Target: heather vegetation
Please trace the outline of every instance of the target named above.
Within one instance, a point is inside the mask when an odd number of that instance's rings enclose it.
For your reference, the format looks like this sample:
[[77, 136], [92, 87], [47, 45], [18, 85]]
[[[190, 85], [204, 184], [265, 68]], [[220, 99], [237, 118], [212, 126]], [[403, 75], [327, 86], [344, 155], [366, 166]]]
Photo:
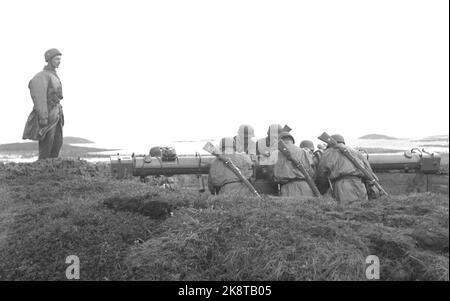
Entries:
[[135, 178], [120, 180], [111, 179], [108, 164], [93, 164], [77, 160], [57, 159], [26, 164], [0, 164], [0, 280], [65, 280], [66, 256], [77, 255], [80, 259], [82, 280], [359, 280], [365, 280], [366, 256], [377, 255], [381, 261], [380, 280], [449, 280], [449, 204], [448, 195], [421, 193], [396, 196], [340, 207], [331, 199], [308, 199], [298, 200], [272, 197], [262, 201], [238, 197], [221, 197], [197, 193], [194, 182], [185, 177], [180, 179], [174, 192], [142, 182]]

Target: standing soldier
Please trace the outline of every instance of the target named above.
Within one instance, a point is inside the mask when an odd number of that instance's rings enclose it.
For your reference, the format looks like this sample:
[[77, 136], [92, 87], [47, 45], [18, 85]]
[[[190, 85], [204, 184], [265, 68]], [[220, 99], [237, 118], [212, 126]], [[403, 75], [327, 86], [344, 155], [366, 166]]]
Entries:
[[44, 56], [47, 63], [43, 70], [35, 75], [29, 83], [30, 94], [34, 104], [33, 110], [28, 117], [23, 134], [23, 139], [39, 140], [39, 160], [49, 158], [57, 158], [63, 143], [63, 131], [64, 119], [62, 107], [59, 100], [63, 99], [62, 88], [61, 82], [55, 70], [59, 67], [61, 60], [61, 52], [54, 48], [46, 51]]
[[[346, 157], [336, 148], [328, 147], [323, 154], [318, 167], [318, 182], [323, 186], [329, 186], [337, 202], [343, 205], [358, 200], [367, 200], [367, 191], [364, 183], [363, 182], [363, 173]], [[342, 135], [332, 135], [331, 137], [338, 143], [344, 145], [353, 156], [355, 158], [361, 162], [361, 165], [371, 172], [373, 172], [368, 161], [361, 152], [355, 150], [345, 145], [345, 141]]]
[[[209, 189], [212, 194], [229, 194], [231, 193], [243, 195], [252, 195], [252, 193], [249, 189], [233, 171], [229, 168], [223, 162], [216, 158], [211, 162], [209, 171], [208, 184]], [[248, 154], [234, 152], [233, 145], [233, 138], [227, 138], [222, 139], [220, 143], [219, 148], [223, 155], [233, 162], [239, 169], [244, 178], [250, 179], [253, 173], [253, 164]]]
[[[280, 192], [281, 196], [290, 197], [313, 197], [314, 194], [305, 177], [301, 171], [282, 153], [278, 151], [278, 159], [274, 168], [274, 180], [280, 184], [281, 186]], [[280, 133], [280, 137], [286, 145], [293, 159], [300, 162], [307, 170], [312, 178], [314, 177], [314, 173], [311, 167], [313, 162], [311, 156], [309, 156], [307, 151], [296, 146], [294, 138], [287, 132]]]

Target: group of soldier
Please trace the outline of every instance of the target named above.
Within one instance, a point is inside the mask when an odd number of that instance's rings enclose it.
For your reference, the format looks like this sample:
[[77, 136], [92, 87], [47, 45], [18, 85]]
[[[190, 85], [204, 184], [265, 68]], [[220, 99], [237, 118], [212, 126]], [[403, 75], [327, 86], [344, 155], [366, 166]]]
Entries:
[[[238, 131], [238, 135], [233, 138], [227, 137], [221, 139], [219, 146], [222, 155], [232, 161], [239, 170], [242, 176], [251, 182], [255, 183], [257, 169], [267, 183], [271, 183], [277, 187], [277, 194], [284, 197], [312, 197], [317, 196], [306, 178], [312, 179], [320, 194], [329, 194], [342, 204], [353, 202], [359, 200], [367, 200], [370, 180], [365, 178], [364, 173], [359, 169], [345, 156], [337, 148], [329, 146], [323, 146], [316, 150], [312, 141], [304, 140], [297, 146], [294, 137], [289, 133], [290, 129], [277, 124], [269, 125], [267, 136], [258, 140], [254, 139], [254, 129], [249, 125], [242, 125]], [[243, 195], [252, 193], [235, 172], [231, 170], [220, 159], [212, 161], [209, 169], [208, 186], [211, 193], [217, 194], [233, 193]], [[367, 158], [363, 153], [345, 145], [344, 137], [340, 135], [331, 135], [333, 139], [343, 147], [371, 173], [373, 173]], [[283, 152], [279, 151], [279, 144], [282, 140], [284, 146], [290, 154], [289, 158]], [[303, 173], [298, 167], [299, 163], [304, 167]]]
[[[245, 181], [255, 182], [257, 169], [268, 184], [276, 186], [277, 194], [287, 197], [312, 197], [317, 195], [310, 182], [313, 178], [315, 188], [322, 194], [329, 193], [340, 203], [368, 199], [368, 181], [365, 177], [363, 172], [359, 169], [335, 147], [329, 147], [315, 150], [313, 142], [304, 139], [297, 147], [294, 137], [290, 133], [290, 128], [275, 124], [271, 124], [265, 137], [255, 141], [254, 128], [246, 124], [239, 127], [238, 136], [222, 139], [219, 146], [220, 152], [238, 168], [240, 176], [226, 165], [223, 160], [214, 160], [211, 164], [209, 172], [208, 187], [212, 194], [235, 193], [242, 195], [252, 193]], [[56, 72], [61, 60], [61, 52], [53, 48], [45, 52], [44, 56], [47, 64], [42, 71], [35, 75], [29, 84], [30, 93], [34, 104], [33, 110], [29, 116], [24, 130], [23, 139], [39, 140], [39, 159], [58, 157], [63, 141], [63, 133], [64, 117], [60, 101], [63, 97], [61, 82]], [[333, 135], [334, 140], [341, 145], [363, 166], [372, 173], [370, 165], [366, 157], [361, 153], [345, 145], [345, 139], [340, 135]], [[172, 187], [172, 183], [165, 177], [158, 177], [158, 184]], [[282, 140], [285, 149], [290, 155], [279, 151], [279, 144]], [[303, 170], [298, 168], [299, 164], [304, 166]]]

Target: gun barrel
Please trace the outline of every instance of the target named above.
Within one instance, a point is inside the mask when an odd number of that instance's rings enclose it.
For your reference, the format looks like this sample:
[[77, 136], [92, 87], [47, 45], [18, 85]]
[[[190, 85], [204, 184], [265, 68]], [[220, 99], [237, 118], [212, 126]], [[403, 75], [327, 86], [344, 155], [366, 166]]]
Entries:
[[[177, 160], [171, 161], [163, 161], [159, 158], [142, 155], [131, 156], [129, 155], [116, 155], [110, 157], [112, 175], [116, 178], [121, 178], [129, 176], [140, 176], [142, 177], [154, 175], [170, 175], [197, 174], [208, 174], [210, 162], [216, 157], [210, 155], [192, 155], [178, 156]], [[437, 174], [440, 170], [441, 157], [436, 154], [431, 156], [426, 154], [420, 155], [415, 153], [411, 154], [407, 153], [401, 153], [397, 154], [369, 154], [369, 162], [374, 172], [402, 171], [407, 172], [417, 172], [429, 174]], [[260, 174], [261, 170], [268, 166], [261, 166], [257, 165], [257, 175]]]
[[208, 174], [210, 163], [216, 157], [207, 155], [205, 156], [194, 155], [182, 156], [178, 156], [176, 160], [172, 161], [164, 161], [160, 158], [140, 155], [136, 156], [122, 156], [119, 155], [115, 156], [111, 156], [111, 172], [115, 178], [123, 178], [129, 176], [138, 176], [142, 177], [156, 175], [166, 175], [170, 176], [174, 175], [197, 174]]
[[421, 172], [427, 174], [431, 174], [440, 172], [440, 167], [441, 157], [437, 154], [429, 155], [425, 154], [421, 155], [414, 153], [405, 153], [393, 154], [373, 154], [369, 155], [369, 162], [374, 172], [392, 171], [395, 170], [407, 172], [410, 171]]

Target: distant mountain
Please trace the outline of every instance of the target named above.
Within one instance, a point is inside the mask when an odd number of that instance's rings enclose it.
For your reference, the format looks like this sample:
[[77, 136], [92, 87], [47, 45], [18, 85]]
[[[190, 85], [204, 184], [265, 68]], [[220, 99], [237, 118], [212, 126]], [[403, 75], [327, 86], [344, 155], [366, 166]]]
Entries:
[[365, 135], [358, 138], [359, 139], [379, 139], [394, 140], [398, 140], [400, 139], [384, 135], [378, 134], [368, 134], [370, 135]]
[[18, 152], [25, 151], [23, 152], [37, 150], [38, 144], [37, 142], [25, 142], [23, 143], [17, 143], [1, 144], [0, 147], [0, 152], [13, 152], [20, 151]]
[[[94, 155], [89, 153], [97, 152], [110, 151], [116, 149], [108, 149], [88, 147], [72, 146], [71, 143], [94, 143], [86, 139], [75, 137], [64, 137], [64, 143], [61, 150], [61, 156], [64, 157], [81, 157], [79, 156], [88, 157], [93, 156], [97, 157], [101, 157], [103, 156], [107, 157], [110, 155]], [[0, 144], [0, 156], [12, 156], [10, 155], [25, 157], [32, 157], [38, 155], [38, 144], [35, 140], [31, 142]]]
[[87, 139], [78, 137], [74, 137], [68, 136], [69, 137], [64, 137], [64, 143], [67, 144], [74, 144], [91, 143], [95, 143]]
[[411, 141], [416, 142], [428, 142], [432, 141], [434, 142], [438, 141], [447, 142], [449, 141], [449, 136], [448, 134], [446, 135], [439, 135], [429, 136], [421, 139], [413, 140]]

